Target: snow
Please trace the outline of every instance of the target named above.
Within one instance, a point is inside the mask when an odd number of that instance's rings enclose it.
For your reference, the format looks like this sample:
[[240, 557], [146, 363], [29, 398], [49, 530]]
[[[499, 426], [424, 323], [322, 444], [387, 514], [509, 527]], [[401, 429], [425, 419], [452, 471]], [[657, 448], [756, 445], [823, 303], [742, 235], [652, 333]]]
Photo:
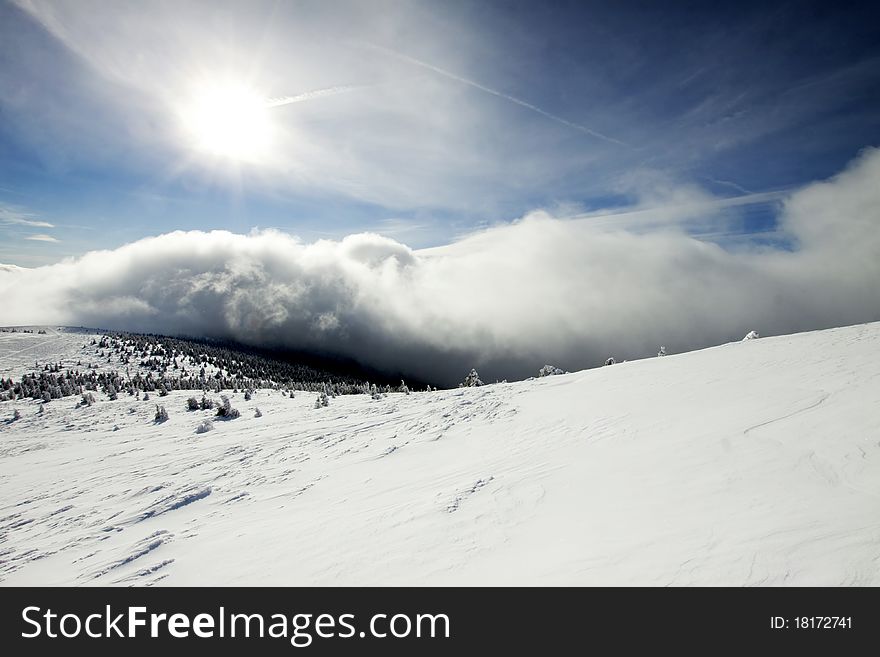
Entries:
[[[880, 323], [733, 343], [708, 349], [521, 382], [408, 394], [338, 396], [316, 410], [312, 394], [289, 398], [276, 391], [257, 390], [250, 402], [237, 393], [229, 398], [242, 415], [197, 435], [196, 427], [216, 411], [185, 411], [189, 390], [162, 397], [170, 419], [154, 424], [155, 404], [121, 394], [115, 402], [101, 395], [91, 407], [75, 408], [78, 396], [52, 401], [39, 416], [36, 401], [0, 402], [0, 576], [4, 585], [442, 585], [446, 584], [653, 585], [879, 585], [880, 577]], [[82, 347], [83, 335], [75, 335], [71, 357]], [[37, 349], [61, 349], [61, 339]], [[8, 423], [16, 407], [23, 418]]]
[[[43, 326], [16, 327], [15, 332], [8, 328], [0, 331], [0, 377], [17, 379], [26, 373], [39, 374], [45, 365], [61, 364], [63, 370], [71, 369], [80, 371], [111, 372], [124, 373], [127, 369], [131, 375], [138, 373], [145, 375], [152, 371], [147, 367], [141, 366], [139, 357], [134, 358], [130, 364], [123, 363], [118, 354], [90, 343], [93, 339], [98, 343], [107, 333], [84, 328]], [[210, 377], [219, 369], [210, 363], [199, 364]], [[176, 363], [185, 364], [183, 357], [177, 356]], [[40, 334], [40, 329], [46, 333]]]
[[[43, 364], [64, 361], [68, 367], [75, 367], [79, 353], [84, 343], [88, 343], [94, 337], [100, 338], [100, 334], [78, 329], [51, 327], [35, 327], [18, 327], [14, 333], [7, 329], [0, 333], [0, 377], [19, 377], [26, 372], [40, 371], [34, 368], [35, 361], [39, 361]], [[91, 361], [101, 362], [99, 358], [92, 356]], [[37, 330], [45, 330], [46, 334], [38, 334]], [[23, 330], [33, 331], [27, 333]]]

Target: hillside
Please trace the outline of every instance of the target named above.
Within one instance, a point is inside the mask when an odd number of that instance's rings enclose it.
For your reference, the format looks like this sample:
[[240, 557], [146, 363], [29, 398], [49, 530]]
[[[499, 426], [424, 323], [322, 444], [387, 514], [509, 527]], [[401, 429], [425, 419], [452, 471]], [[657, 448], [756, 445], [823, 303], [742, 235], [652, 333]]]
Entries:
[[[36, 400], [0, 402], [0, 577], [4, 585], [245, 585], [477, 584], [634, 585], [879, 585], [880, 573], [880, 323], [722, 345], [705, 350], [521, 382], [426, 393], [340, 396], [315, 409], [315, 393], [300, 392], [292, 399], [275, 390], [259, 390], [249, 402], [239, 392], [230, 398], [242, 415], [200, 435], [194, 429], [214, 411], [185, 411], [186, 390], [144, 401], [121, 395], [115, 402], [100, 393], [92, 406], [76, 407], [77, 397], [53, 400], [40, 415]], [[155, 402], [167, 407], [169, 420], [154, 424]], [[10, 422], [15, 407], [22, 417]]]
[[0, 401], [29, 398], [48, 402], [81, 394], [86, 391], [135, 395], [145, 392], [183, 390], [215, 392], [262, 388], [281, 390], [331, 391], [335, 394], [359, 394], [370, 390], [369, 374], [373, 376], [372, 381], [390, 390], [390, 383], [401, 384], [387, 376], [364, 370], [355, 363], [307, 355], [252, 348], [232, 343], [120, 332], [102, 332], [92, 329], [65, 327], [13, 327], [0, 329]]

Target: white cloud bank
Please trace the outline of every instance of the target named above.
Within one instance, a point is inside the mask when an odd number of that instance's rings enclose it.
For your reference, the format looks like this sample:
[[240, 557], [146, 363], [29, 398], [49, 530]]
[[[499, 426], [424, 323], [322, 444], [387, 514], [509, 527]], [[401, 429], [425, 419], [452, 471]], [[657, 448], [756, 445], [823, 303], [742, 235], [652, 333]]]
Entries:
[[367, 233], [307, 245], [284, 233], [174, 232], [45, 267], [0, 272], [0, 324], [54, 323], [233, 338], [246, 343], [316, 350], [353, 357], [365, 364], [452, 384], [475, 364], [488, 379], [529, 375], [547, 361], [569, 369], [598, 365], [606, 357], [631, 358], [655, 353], [661, 343], [671, 352], [737, 339], [753, 328], [765, 335], [880, 320], [880, 150], [869, 149], [835, 178], [798, 190], [783, 202], [779, 225], [794, 245], [791, 251], [768, 249], [732, 252], [695, 239], [673, 227], [635, 234], [585, 219], [561, 220], [540, 212], [435, 249], [415, 251], [391, 239]]

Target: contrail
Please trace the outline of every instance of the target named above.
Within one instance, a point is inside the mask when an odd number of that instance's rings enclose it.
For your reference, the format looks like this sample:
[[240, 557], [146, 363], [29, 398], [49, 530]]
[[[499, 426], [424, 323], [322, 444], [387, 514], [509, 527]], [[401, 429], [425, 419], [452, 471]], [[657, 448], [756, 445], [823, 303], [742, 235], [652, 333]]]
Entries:
[[771, 203], [788, 197], [792, 194], [792, 190], [788, 188], [763, 192], [755, 192], [734, 197], [702, 199], [689, 202], [649, 207], [626, 208], [607, 210], [603, 210], [575, 215], [570, 218], [580, 220], [589, 220], [596, 225], [618, 223], [622, 220], [628, 220], [636, 222], [650, 218], [658, 212], [687, 211], [718, 210], [735, 207]]
[[582, 125], [570, 121], [546, 111], [530, 103], [483, 85], [402, 53], [371, 43], [366, 43], [365, 45], [412, 64], [436, 73], [442, 76], [477, 89], [508, 101], [537, 113], [553, 121], [571, 128], [593, 137], [622, 146], [628, 146], [626, 143], [598, 132]]
[[752, 194], [752, 191], [743, 187], [735, 182], [719, 179], [707, 176], [704, 178], [709, 181], [714, 183], [732, 188], [738, 191], [743, 194]]
[[346, 86], [338, 86], [305, 92], [294, 96], [287, 96], [267, 99], [266, 107], [272, 108], [307, 101], [326, 96], [334, 95], [362, 88], [362, 86], [354, 85], [348, 85]]

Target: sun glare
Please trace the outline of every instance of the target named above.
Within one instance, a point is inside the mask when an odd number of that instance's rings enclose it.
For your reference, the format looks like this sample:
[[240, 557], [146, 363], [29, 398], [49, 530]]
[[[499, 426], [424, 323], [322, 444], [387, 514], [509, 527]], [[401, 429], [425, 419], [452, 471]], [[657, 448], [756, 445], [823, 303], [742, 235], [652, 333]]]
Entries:
[[192, 147], [204, 154], [217, 158], [240, 162], [259, 162], [267, 156], [272, 139], [272, 125], [266, 100], [244, 84], [229, 83], [202, 87], [193, 97], [182, 113], [184, 129]]

